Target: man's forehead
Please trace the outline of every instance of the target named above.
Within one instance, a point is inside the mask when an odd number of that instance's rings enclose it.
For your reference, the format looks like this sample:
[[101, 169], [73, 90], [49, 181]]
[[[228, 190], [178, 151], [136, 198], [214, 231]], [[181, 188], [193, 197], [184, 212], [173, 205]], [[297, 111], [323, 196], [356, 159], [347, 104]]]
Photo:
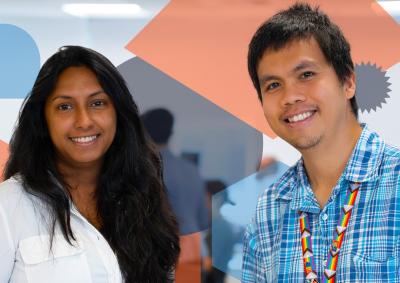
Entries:
[[276, 45], [276, 44], [270, 46], [264, 50], [260, 58], [259, 63], [263, 57], [274, 53], [289, 52], [289, 51], [293, 46], [297, 46], [300, 44], [310, 45], [316, 47], [322, 52], [322, 50], [318, 42], [314, 37], [315, 36], [308, 36], [304, 37], [297, 37], [292, 39], [288, 41], [283, 44]]
[[316, 40], [312, 39], [299, 39], [301, 40], [292, 41], [283, 47], [277, 50], [270, 48], [265, 51], [264, 52], [257, 65], [257, 72], [260, 77], [260, 72], [267, 72], [271, 68], [288, 68], [292, 71], [303, 69], [305, 67], [314, 67], [323, 64], [328, 63], [325, 56]]

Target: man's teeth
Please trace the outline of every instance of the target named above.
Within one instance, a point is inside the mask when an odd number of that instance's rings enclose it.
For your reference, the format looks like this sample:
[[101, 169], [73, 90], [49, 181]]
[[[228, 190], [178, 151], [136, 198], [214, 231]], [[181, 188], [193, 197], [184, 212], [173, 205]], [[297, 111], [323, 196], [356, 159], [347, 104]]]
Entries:
[[73, 141], [79, 143], [87, 143], [93, 141], [97, 138], [97, 135], [92, 135], [94, 136], [80, 137], [71, 138], [72, 140]]
[[310, 111], [308, 112], [302, 113], [288, 118], [289, 122], [297, 122], [302, 121], [306, 119], [312, 115], [314, 113]]

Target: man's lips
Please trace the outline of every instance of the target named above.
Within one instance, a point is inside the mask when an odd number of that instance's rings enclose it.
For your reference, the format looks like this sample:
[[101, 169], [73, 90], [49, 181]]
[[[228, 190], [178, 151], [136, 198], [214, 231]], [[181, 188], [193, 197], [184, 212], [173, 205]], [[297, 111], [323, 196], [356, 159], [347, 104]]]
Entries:
[[301, 122], [306, 120], [315, 114], [317, 110], [313, 109], [308, 109], [310, 110], [306, 110], [298, 111], [286, 114], [283, 118], [283, 120], [287, 123], [294, 123]]

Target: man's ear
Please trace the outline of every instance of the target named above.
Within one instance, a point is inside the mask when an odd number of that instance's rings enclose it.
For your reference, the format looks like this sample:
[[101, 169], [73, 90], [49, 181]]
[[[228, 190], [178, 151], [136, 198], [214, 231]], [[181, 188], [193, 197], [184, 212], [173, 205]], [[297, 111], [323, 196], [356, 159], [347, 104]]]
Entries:
[[347, 99], [351, 99], [355, 95], [356, 91], [356, 75], [354, 71], [345, 79], [344, 84], [344, 88], [345, 94]]

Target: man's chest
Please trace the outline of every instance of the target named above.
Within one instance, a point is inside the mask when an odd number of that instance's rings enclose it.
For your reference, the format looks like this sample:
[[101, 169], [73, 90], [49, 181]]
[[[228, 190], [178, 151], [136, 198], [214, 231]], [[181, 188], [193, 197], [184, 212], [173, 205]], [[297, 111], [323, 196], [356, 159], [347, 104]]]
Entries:
[[[400, 241], [400, 226], [398, 201], [390, 197], [385, 197], [363, 193], [358, 197], [347, 225], [341, 248], [336, 263], [336, 282], [395, 282], [400, 281], [399, 273]], [[272, 268], [267, 267], [274, 275], [274, 279], [279, 282], [301, 282], [305, 280], [302, 241], [303, 241], [300, 223], [300, 215], [298, 211], [291, 209], [289, 205], [280, 212], [277, 226], [268, 245], [263, 245], [264, 255], [271, 258], [268, 262], [274, 263]], [[329, 268], [328, 256], [340, 222], [340, 218], [344, 203], [338, 200], [327, 204], [319, 213], [309, 213], [309, 231], [311, 235], [310, 248], [308, 255], [312, 254], [318, 278], [322, 278], [325, 269]]]

